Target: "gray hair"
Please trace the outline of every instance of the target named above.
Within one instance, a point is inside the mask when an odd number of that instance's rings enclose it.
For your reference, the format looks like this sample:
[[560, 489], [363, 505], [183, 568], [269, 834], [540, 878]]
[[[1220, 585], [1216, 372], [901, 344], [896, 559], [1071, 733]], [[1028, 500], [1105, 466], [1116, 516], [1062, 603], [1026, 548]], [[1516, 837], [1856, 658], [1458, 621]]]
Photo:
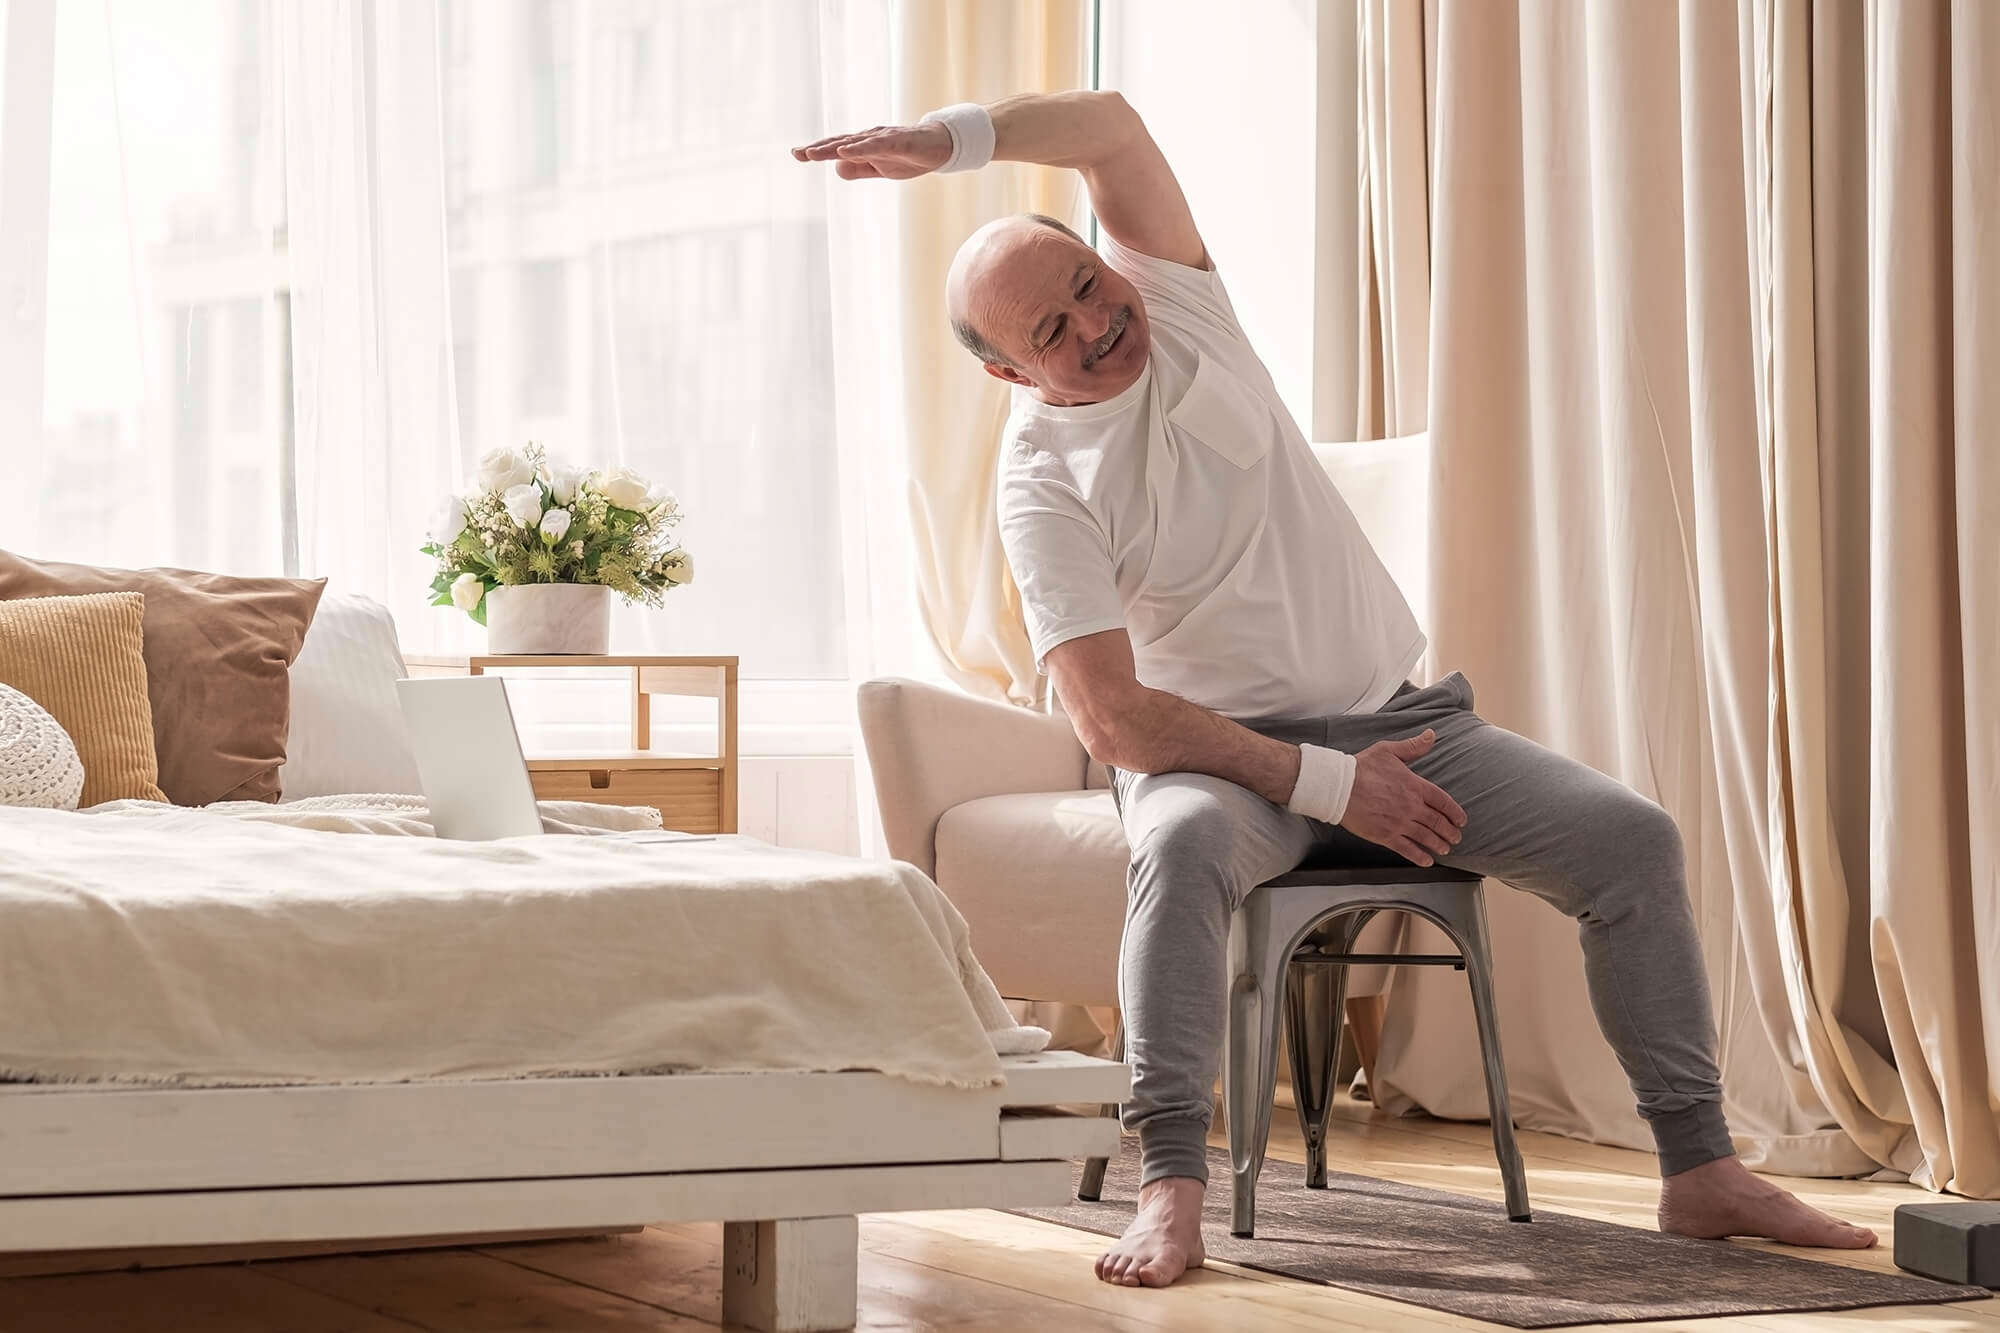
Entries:
[[[1018, 370], [1018, 365], [995, 346], [965, 318], [951, 320], [952, 329], [959, 342], [984, 363], [1001, 365]], [[1038, 213], [1031, 213], [1024, 215], [1032, 222], [1059, 232], [1082, 244], [1087, 244], [1079, 234], [1056, 218]]]

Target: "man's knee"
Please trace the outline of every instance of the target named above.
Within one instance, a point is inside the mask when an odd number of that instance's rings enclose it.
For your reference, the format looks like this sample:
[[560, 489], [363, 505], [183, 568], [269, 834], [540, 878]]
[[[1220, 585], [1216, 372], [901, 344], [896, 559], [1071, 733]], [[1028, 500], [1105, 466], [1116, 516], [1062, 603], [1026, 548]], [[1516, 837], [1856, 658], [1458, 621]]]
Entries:
[[1684, 846], [1678, 826], [1667, 812], [1655, 802], [1635, 794], [1613, 823], [1613, 853], [1640, 874], [1678, 884], [1684, 880]]
[[1241, 818], [1224, 802], [1200, 793], [1168, 817], [1151, 824], [1131, 848], [1132, 886], [1135, 892], [1151, 894], [1162, 892], [1216, 893], [1231, 904], [1246, 886], [1236, 883], [1242, 878], [1240, 844], [1244, 831]]
[[1670, 815], [1656, 803], [1634, 793], [1590, 822], [1594, 833], [1595, 889], [1588, 911], [1599, 918], [1618, 917], [1632, 905], [1663, 899], [1685, 902], [1685, 859], [1681, 833]]

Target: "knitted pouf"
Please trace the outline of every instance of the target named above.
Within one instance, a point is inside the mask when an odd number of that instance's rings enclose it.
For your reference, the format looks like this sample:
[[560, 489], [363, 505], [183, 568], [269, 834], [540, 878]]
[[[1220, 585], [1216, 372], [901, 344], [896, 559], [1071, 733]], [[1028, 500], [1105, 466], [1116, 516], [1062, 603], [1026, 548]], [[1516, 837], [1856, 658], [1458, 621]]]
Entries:
[[0, 683], [0, 806], [21, 806], [75, 810], [82, 788], [85, 773], [75, 746], [64, 728], [41, 705], [17, 690]]

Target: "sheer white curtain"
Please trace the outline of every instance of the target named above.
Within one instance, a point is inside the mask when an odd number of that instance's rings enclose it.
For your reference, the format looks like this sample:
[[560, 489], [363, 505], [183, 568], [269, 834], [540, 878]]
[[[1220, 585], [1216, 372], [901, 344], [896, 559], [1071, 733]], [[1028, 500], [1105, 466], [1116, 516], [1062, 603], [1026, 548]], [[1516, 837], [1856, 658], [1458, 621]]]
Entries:
[[396, 612], [408, 651], [434, 647], [458, 626], [426, 609], [429, 560], [417, 550], [428, 514], [459, 479], [448, 371], [451, 350], [438, 115], [437, 12], [426, 0], [377, 5], [360, 0], [284, 0], [277, 9], [284, 121], [300, 564], [305, 573], [326, 575], [335, 586], [373, 596]]
[[190, 0], [167, 11], [140, 0], [12, 0], [6, 10], [7, 117], [0, 131], [0, 301], [30, 317], [0, 329], [0, 473], [32, 502], [0, 542], [27, 555], [323, 576], [389, 604], [412, 653], [477, 649], [481, 632], [457, 612], [428, 606], [425, 518], [486, 449], [534, 442], [583, 463], [632, 465], [680, 493], [698, 577], [658, 612], [622, 611], [614, 643], [640, 651], [731, 652], [743, 658], [746, 725], [763, 715], [804, 749], [845, 750], [851, 679], [886, 671], [935, 676], [938, 662], [913, 608], [908, 455], [891, 273], [899, 220], [889, 192], [844, 188], [785, 152], [835, 125], [882, 119], [894, 98], [897, 8], [888, 0]]
[[5, 10], [7, 90], [0, 169], [0, 302], [6, 306], [0, 476], [23, 504], [14, 511], [0, 543], [25, 555], [115, 564], [176, 563], [237, 572], [274, 572], [282, 567], [289, 537], [283, 354], [284, 278], [278, 239], [283, 220], [282, 164], [264, 2], [198, 0], [166, 7], [137, 0], [58, 4], [53, 0], [14, 0]]
[[634, 651], [737, 652], [748, 676], [840, 680], [849, 674], [851, 586], [845, 586], [828, 211], [824, 181], [785, 154], [823, 124], [822, 8], [812, 0], [573, 3], [568, 0], [288, 3], [280, 8], [289, 135], [302, 526], [307, 566], [390, 602], [412, 646], [461, 646], [477, 636], [456, 612], [426, 607], [421, 517], [484, 450], [535, 442], [578, 463], [633, 466], [680, 494], [698, 577], [660, 612], [624, 611], [614, 639]]

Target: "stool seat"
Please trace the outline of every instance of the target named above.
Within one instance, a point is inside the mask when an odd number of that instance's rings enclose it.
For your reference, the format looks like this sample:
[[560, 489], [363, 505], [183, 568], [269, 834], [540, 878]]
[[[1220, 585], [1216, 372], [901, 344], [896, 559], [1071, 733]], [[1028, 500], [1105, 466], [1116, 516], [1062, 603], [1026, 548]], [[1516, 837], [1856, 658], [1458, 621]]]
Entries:
[[[1223, 1077], [1225, 1110], [1233, 1176], [1232, 1235], [1254, 1235], [1255, 1193], [1269, 1134], [1281, 1016], [1288, 1018], [1289, 1050], [1296, 1104], [1307, 1152], [1306, 1186], [1326, 1188], [1326, 1148], [1348, 964], [1389, 960], [1389, 956], [1355, 955], [1351, 946], [1370, 917], [1382, 910], [1408, 911], [1436, 923], [1458, 948], [1458, 955], [1395, 955], [1400, 964], [1449, 964], [1467, 972], [1481, 1044], [1494, 1142], [1510, 1220], [1525, 1222], [1531, 1217], [1524, 1170], [1513, 1129], [1491, 977], [1490, 951], [1480, 875], [1442, 867], [1417, 867], [1385, 850], [1392, 863], [1358, 865], [1351, 856], [1305, 864], [1254, 888], [1232, 916], [1228, 949], [1228, 1016]], [[1078, 1197], [1096, 1199], [1105, 1167], [1104, 1158], [1087, 1161]]]

